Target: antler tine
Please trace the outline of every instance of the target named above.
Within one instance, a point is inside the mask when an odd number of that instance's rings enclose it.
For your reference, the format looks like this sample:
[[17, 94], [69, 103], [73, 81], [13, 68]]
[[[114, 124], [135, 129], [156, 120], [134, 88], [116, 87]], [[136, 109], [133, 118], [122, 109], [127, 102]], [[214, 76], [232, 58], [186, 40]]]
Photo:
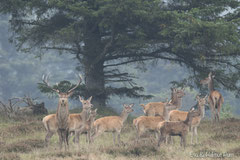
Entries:
[[60, 91], [51, 87], [48, 82], [49, 74], [45, 76], [43, 73], [42, 79], [45, 85], [54, 91], [58, 93], [60, 92]]
[[79, 80], [75, 87], [74, 87], [67, 92], [70, 93], [74, 90], [80, 85], [82, 81], [82, 77], [81, 74], [79, 74], [76, 76], [80, 79]]

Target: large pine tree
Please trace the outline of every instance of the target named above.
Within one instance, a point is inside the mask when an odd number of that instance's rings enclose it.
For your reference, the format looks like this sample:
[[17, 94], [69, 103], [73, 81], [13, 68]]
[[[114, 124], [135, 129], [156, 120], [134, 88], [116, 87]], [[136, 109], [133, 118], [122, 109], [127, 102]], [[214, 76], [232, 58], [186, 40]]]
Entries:
[[[133, 82], [133, 76], [126, 71], [119, 70], [119, 67], [130, 63], [137, 63], [144, 64], [150, 61], [155, 61], [162, 59], [178, 63], [187, 67], [191, 74], [189, 83], [196, 82], [198, 83], [200, 78], [206, 76], [209, 71], [214, 71], [218, 82], [227, 89], [236, 91], [240, 95], [238, 82], [240, 69], [239, 52], [240, 41], [239, 40], [239, 2], [236, 0], [205, 0], [201, 1], [193, 0], [170, 0], [168, 1], [156, 0], [59, 0], [0, 0], [0, 12], [4, 14], [9, 14], [12, 33], [11, 39], [21, 51], [28, 52], [39, 55], [47, 53], [51, 50], [64, 54], [73, 54], [79, 62], [78, 69], [84, 72], [86, 86], [84, 88], [86, 97], [92, 95], [95, 106], [104, 106], [106, 102], [107, 97], [112, 94], [125, 95], [132, 97], [149, 97], [138, 94], [142, 89]], [[128, 82], [129, 85], [116, 88], [111, 84], [120, 82]]]

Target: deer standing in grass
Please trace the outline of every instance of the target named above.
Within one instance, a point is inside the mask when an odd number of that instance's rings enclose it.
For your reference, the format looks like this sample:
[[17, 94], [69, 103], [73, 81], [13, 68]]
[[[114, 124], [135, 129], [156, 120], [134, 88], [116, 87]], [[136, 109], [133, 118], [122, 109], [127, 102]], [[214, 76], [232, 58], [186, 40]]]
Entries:
[[185, 95], [183, 91], [177, 91], [176, 89], [172, 89], [172, 98], [164, 107], [163, 116], [141, 116], [133, 120], [133, 124], [135, 127], [137, 131], [137, 139], [136, 141], [138, 142], [140, 137], [147, 131], [154, 131], [156, 134], [157, 130], [157, 127], [158, 123], [165, 120], [166, 121], [170, 120], [169, 119], [169, 112], [174, 109], [177, 109], [181, 107], [182, 97]]
[[[191, 144], [193, 144], [193, 138], [195, 135], [196, 139], [196, 143], [198, 143], [197, 130], [197, 128], [200, 124], [201, 120], [204, 116], [205, 112], [206, 96], [204, 98], [200, 98], [198, 95], [196, 98], [198, 102], [198, 111], [200, 114], [199, 116], [195, 116], [192, 120], [191, 128], [190, 126], [192, 132], [191, 139]], [[183, 121], [187, 118], [188, 112], [185, 111], [173, 110], [171, 112], [170, 110], [169, 117], [170, 117], [169, 120], [172, 121]]]
[[210, 106], [211, 112], [211, 116], [212, 122], [215, 121], [215, 122], [217, 121], [219, 122], [220, 111], [223, 103], [224, 103], [224, 99], [221, 93], [218, 91], [214, 89], [213, 78], [214, 80], [215, 75], [211, 74], [213, 73], [211, 71], [208, 76], [204, 79], [200, 81], [200, 85], [201, 83], [202, 85], [207, 84], [208, 86], [209, 94], [208, 98], [208, 102]]
[[136, 142], [138, 142], [141, 136], [147, 131], [151, 131], [155, 132], [156, 136], [157, 139], [158, 137], [157, 131], [157, 127], [158, 123], [164, 121], [168, 115], [170, 110], [176, 109], [176, 106], [168, 104], [166, 104], [164, 110], [164, 115], [162, 116], [141, 116], [136, 119], [134, 119], [133, 123], [137, 131], [137, 135]]
[[90, 138], [93, 127], [93, 124], [96, 118], [97, 113], [97, 109], [93, 110], [90, 110], [90, 113], [88, 118], [85, 123], [84, 128], [80, 131], [82, 132], [78, 132], [77, 135], [74, 135], [79, 137], [81, 133], [82, 134], [86, 134], [86, 139], [87, 143], [90, 143], [91, 139]]
[[[66, 92], [61, 92], [57, 89], [55, 89], [49, 85], [48, 80], [48, 76], [43, 75], [42, 79], [44, 84], [49, 88], [57, 93], [59, 97], [57, 111], [55, 115], [53, 124], [57, 125], [56, 126], [56, 129], [59, 137], [60, 151], [62, 148], [62, 143], [64, 143], [65, 150], [68, 149], [69, 145], [68, 143], [69, 129], [69, 112], [68, 97], [70, 97], [73, 93], [74, 89], [75, 89], [79, 86], [82, 81], [82, 79], [80, 75], [79, 76], [79, 80], [76, 86]], [[47, 130], [47, 132], [50, 128], [49, 123], [44, 124], [44, 125]], [[48, 137], [52, 134], [48, 132], [48, 133], [45, 140], [47, 141], [47, 137]], [[47, 117], [44, 121], [44, 118], [43, 120], [43, 124], [44, 122], [45, 121], [47, 121]]]
[[186, 144], [186, 137], [188, 133], [190, 125], [191, 125], [192, 121], [192, 120], [195, 116], [199, 116], [201, 114], [198, 112], [194, 111], [194, 109], [188, 112], [186, 120], [182, 121], [164, 121], [159, 123], [157, 127], [159, 132], [159, 135], [158, 146], [160, 146], [161, 142], [165, 140], [167, 136], [180, 136], [181, 138], [181, 146], [183, 145], [185, 150]]
[[115, 139], [115, 134], [117, 134], [118, 141], [119, 145], [121, 143], [120, 138], [120, 134], [123, 127], [123, 125], [127, 118], [130, 113], [134, 111], [133, 110], [132, 108], [134, 104], [126, 105], [125, 103], [123, 106], [123, 110], [120, 116], [108, 116], [97, 119], [93, 124], [93, 134], [91, 137], [91, 142], [93, 142], [96, 137], [100, 135], [104, 132], [112, 132], [113, 134], [113, 139], [114, 145], [116, 144]]
[[[82, 104], [82, 112], [78, 114], [70, 114], [69, 117], [68, 126], [69, 124], [69, 132], [74, 133], [75, 137], [78, 133], [78, 130], [76, 129], [82, 128], [87, 120], [88, 119], [90, 110], [92, 107], [91, 101], [92, 97], [91, 97], [86, 100], [79, 96], [79, 99]], [[46, 116], [45, 116], [42, 121], [47, 132], [47, 134], [45, 138], [45, 142], [47, 146], [48, 145], [50, 138], [57, 132], [58, 128], [57, 120], [56, 118], [56, 114], [51, 114]], [[76, 144], [78, 139], [75, 141], [74, 141]]]
[[[163, 116], [164, 106], [169, 102], [151, 102], [145, 105], [143, 104], [140, 104], [140, 105], [143, 109], [145, 115], [148, 116], [155, 116], [159, 115]], [[179, 106], [180, 109], [181, 105], [176, 104], [175, 105], [176, 101], [174, 101], [174, 99], [173, 94], [176, 93], [184, 95], [184, 89], [181, 89], [179, 90], [175, 88], [171, 88], [172, 92], [172, 98], [170, 102], [174, 105]], [[182, 102], [177, 102], [179, 103], [180, 103]]]

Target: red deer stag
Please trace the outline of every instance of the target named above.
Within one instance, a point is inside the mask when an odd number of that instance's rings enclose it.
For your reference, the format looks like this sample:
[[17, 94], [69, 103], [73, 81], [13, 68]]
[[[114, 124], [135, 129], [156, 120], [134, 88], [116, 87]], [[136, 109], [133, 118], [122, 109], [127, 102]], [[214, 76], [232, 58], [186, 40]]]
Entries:
[[[92, 107], [91, 101], [92, 97], [88, 98], [90, 99], [85, 100], [79, 96], [79, 99], [82, 104], [82, 112], [78, 114], [70, 114], [69, 117], [69, 129], [70, 133], [73, 133], [74, 135], [78, 133], [77, 130], [77, 129], [82, 127], [83, 126], [85, 121], [87, 121], [89, 112]], [[42, 121], [47, 132], [47, 134], [45, 138], [45, 142], [47, 146], [48, 145], [50, 138], [57, 132], [58, 128], [56, 116], [56, 114], [52, 114], [45, 116]], [[76, 142], [75, 139], [74, 142]]]
[[76, 86], [66, 92], [61, 92], [57, 89], [55, 89], [49, 85], [48, 80], [49, 76], [47, 76], [43, 75], [42, 79], [44, 83], [47, 87], [51, 89], [57, 93], [59, 97], [57, 110], [56, 115], [57, 132], [59, 137], [59, 139], [60, 151], [62, 148], [62, 143], [64, 143], [65, 151], [69, 148], [68, 140], [69, 130], [69, 114], [68, 97], [70, 97], [73, 93], [74, 89], [75, 89], [79, 86], [82, 81], [81, 75], [79, 75], [79, 80]]

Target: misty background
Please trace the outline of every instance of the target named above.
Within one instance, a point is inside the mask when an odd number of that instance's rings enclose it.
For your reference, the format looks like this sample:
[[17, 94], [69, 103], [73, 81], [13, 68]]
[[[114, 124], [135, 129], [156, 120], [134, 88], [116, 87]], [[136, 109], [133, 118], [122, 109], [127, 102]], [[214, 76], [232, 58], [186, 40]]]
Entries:
[[[75, 68], [78, 62], [73, 60], [74, 59], [71, 55], [57, 54], [53, 52], [46, 54], [41, 57], [37, 57], [32, 54], [21, 53], [17, 52], [13, 44], [9, 42], [10, 33], [9, 31], [8, 18], [5, 16], [0, 16], [0, 91], [0, 100], [6, 102], [9, 98], [16, 97], [22, 97], [27, 95], [33, 98], [37, 98], [37, 102], [45, 102], [45, 107], [51, 110], [55, 110], [57, 107], [57, 96], [49, 96], [40, 92], [36, 84], [42, 82], [42, 74], [50, 74], [49, 83], [54, 84], [63, 80], [68, 80], [75, 84], [77, 80]], [[106, 105], [113, 108], [119, 113], [122, 109], [122, 103], [135, 103], [134, 111], [133, 115], [139, 115], [143, 114], [142, 109], [138, 104], [159, 101], [165, 101], [166, 98], [170, 99], [171, 87], [170, 82], [182, 80], [188, 76], [188, 70], [185, 68], [176, 64], [161, 60], [160, 60], [155, 64], [148, 65], [140, 71], [135, 68], [142, 66], [134, 65], [127, 65], [122, 68], [137, 77], [136, 83], [145, 88], [144, 94], [150, 94], [155, 96], [151, 100], [133, 99], [123, 97], [111, 96]], [[218, 88], [215, 89], [220, 90], [223, 95], [225, 100], [223, 108], [227, 106], [232, 113], [236, 115], [240, 115], [239, 99], [235, 98], [233, 93], [224, 91]], [[182, 110], [187, 110], [192, 106], [196, 104], [195, 97], [198, 93], [198, 89], [194, 89], [186, 88], [186, 95], [183, 99]], [[70, 109], [81, 106], [80, 102], [76, 100], [70, 100]], [[207, 91], [207, 86], [204, 87]]]

